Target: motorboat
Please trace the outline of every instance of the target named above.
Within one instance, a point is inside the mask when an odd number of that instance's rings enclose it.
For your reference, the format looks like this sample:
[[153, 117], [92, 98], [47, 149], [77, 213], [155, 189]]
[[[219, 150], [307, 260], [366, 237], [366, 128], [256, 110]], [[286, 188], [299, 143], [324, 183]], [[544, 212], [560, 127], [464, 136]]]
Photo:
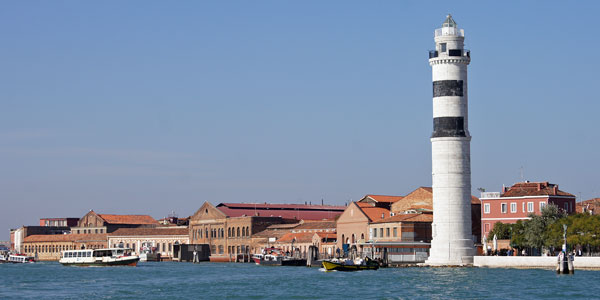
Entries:
[[156, 252], [156, 248], [154, 247], [149, 243], [142, 243], [141, 249], [139, 257], [141, 262], [152, 261], [160, 261], [160, 254]]
[[322, 263], [323, 268], [327, 271], [350, 271], [371, 270], [375, 270], [379, 269], [379, 263], [370, 259], [368, 256], [364, 259], [350, 260], [324, 260]]
[[136, 266], [140, 258], [136, 255], [132, 255], [132, 249], [128, 248], [107, 248], [105, 249], [94, 249], [74, 250], [62, 251], [61, 254], [60, 263], [66, 266]]
[[302, 258], [299, 258], [292, 256], [285, 255], [281, 249], [277, 248], [268, 248], [264, 250], [262, 255], [254, 255], [253, 259], [257, 265], [270, 266], [306, 266], [307, 260]]

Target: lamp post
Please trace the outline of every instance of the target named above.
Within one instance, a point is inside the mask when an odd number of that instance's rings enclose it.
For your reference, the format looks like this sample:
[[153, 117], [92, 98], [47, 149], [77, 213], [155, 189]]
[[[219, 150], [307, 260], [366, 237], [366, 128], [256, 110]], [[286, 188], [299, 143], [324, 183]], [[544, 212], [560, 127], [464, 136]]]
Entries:
[[563, 250], [565, 253], [566, 255], [567, 251], [567, 225], [565, 224], [563, 224], [564, 233], [563, 234], [564, 243], [563, 246]]

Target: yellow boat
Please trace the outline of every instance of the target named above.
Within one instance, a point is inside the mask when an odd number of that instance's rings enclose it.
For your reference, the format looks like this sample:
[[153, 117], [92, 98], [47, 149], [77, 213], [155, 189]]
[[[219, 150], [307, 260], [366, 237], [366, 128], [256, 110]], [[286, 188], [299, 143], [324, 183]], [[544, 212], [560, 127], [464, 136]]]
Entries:
[[378, 263], [371, 260], [366, 260], [364, 264], [346, 264], [342, 262], [336, 262], [324, 260], [322, 263], [323, 268], [328, 271], [349, 271], [372, 270], [376, 270], [380, 267]]

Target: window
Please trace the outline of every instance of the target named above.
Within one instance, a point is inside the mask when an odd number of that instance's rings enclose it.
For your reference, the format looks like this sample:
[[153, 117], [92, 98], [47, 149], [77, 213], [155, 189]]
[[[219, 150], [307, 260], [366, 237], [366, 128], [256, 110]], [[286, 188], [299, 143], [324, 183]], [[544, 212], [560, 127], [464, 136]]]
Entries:
[[565, 204], [564, 202], [564, 207], [565, 211], [567, 211], [568, 213], [569, 209], [569, 204], [567, 201]]
[[[172, 245], [170, 242], [168, 245], [168, 252], [172, 252]], [[219, 253], [222, 253], [222, 249], [221, 252]]]
[[540, 213], [542, 210], [546, 205], [546, 203], [544, 202], [540, 202], [539, 205]]
[[490, 212], [490, 205], [489, 203], [485, 203], [484, 206], [484, 212], [485, 214], [489, 214]]
[[376, 227], [373, 231], [373, 237], [375, 237], [376, 239], [377, 235], [377, 229]]
[[501, 203], [501, 213], [507, 213], [507, 204], [505, 203]]
[[390, 235], [390, 228], [386, 228], [386, 236], [389, 237]]
[[380, 228], [380, 237], [383, 237], [383, 228]]
[[532, 202], [528, 202], [527, 205], [527, 211], [530, 212], [534, 212], [534, 203]]
[[511, 213], [516, 213], [517, 211], [517, 203], [511, 203]]
[[522, 205], [522, 212], [525, 213], [525, 202], [523, 202]]
[[397, 227], [394, 227], [393, 230], [393, 236], [396, 237], [397, 237]]
[[445, 43], [441, 43], [440, 46], [440, 51], [442, 52], [446, 52], [447, 44]]
[[486, 232], [486, 233], [490, 231], [490, 223], [485, 223], [484, 226], [484, 232]]

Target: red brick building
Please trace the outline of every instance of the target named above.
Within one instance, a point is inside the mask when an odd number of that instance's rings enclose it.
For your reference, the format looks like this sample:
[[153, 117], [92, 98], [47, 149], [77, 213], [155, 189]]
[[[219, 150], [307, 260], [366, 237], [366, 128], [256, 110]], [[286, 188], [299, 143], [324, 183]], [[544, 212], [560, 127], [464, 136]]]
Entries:
[[539, 215], [543, 207], [551, 203], [566, 211], [570, 214], [575, 212], [576, 197], [569, 193], [559, 190], [558, 185], [547, 182], [531, 182], [528, 181], [515, 184], [509, 188], [503, 188], [503, 193], [494, 192], [482, 193], [481, 202], [481, 209], [482, 237], [487, 235], [493, 228], [494, 224], [498, 222], [514, 224], [519, 220], [529, 219], [528, 214], [533, 214]]

